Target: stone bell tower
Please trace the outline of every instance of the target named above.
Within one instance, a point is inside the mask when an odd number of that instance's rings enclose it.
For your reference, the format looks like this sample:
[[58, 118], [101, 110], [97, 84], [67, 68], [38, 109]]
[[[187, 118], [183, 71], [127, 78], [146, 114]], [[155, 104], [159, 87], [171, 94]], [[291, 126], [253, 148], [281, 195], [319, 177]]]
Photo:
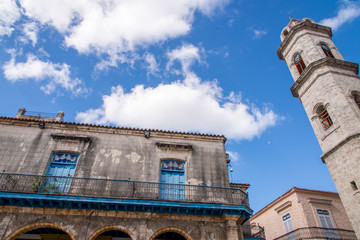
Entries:
[[345, 61], [332, 41], [332, 33], [331, 28], [316, 24], [313, 20], [305, 18], [301, 20], [291, 19], [289, 23], [281, 32], [281, 44], [277, 51], [279, 58], [285, 61], [295, 82], [291, 88], [293, 96], [299, 98], [304, 107], [323, 152], [321, 159], [327, 165], [358, 239], [360, 239], [360, 115], [360, 83], [358, 75], [359, 64]]

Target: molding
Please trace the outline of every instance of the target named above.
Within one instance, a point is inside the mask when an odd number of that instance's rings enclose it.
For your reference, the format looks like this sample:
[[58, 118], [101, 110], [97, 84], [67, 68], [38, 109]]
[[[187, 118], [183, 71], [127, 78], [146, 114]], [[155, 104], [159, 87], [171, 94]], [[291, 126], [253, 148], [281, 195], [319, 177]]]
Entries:
[[73, 135], [57, 134], [51, 134], [51, 137], [55, 140], [74, 140], [87, 142], [91, 141], [90, 137], [86, 136], [77, 135]]
[[292, 206], [292, 202], [290, 201], [288, 201], [278, 207], [274, 209], [275, 211], [279, 213], [288, 208]]
[[[331, 127], [324, 131], [322, 128], [323, 134], [321, 137], [321, 141], [323, 141], [331, 134], [335, 131], [340, 128], [340, 125], [336, 124], [338, 125], [334, 125], [330, 126]], [[327, 131], [328, 130], [330, 131]]]
[[163, 150], [167, 150], [184, 151], [192, 151], [192, 145], [180, 144], [173, 143], [157, 142], [156, 145], [159, 149]]
[[[359, 64], [342, 60], [328, 57], [326, 57], [309, 64], [305, 69], [290, 89], [292, 93], [293, 96], [299, 98], [299, 96], [298, 92], [301, 87], [306, 81], [314, 71], [321, 67], [328, 66], [330, 66], [349, 70], [354, 72], [356, 76], [359, 74]], [[312, 85], [317, 79], [317, 78], [311, 83]]]
[[309, 198], [308, 201], [310, 204], [320, 204], [331, 205], [332, 201], [332, 200], [325, 199]]
[[321, 156], [321, 159], [323, 163], [326, 163], [326, 160], [324, 160], [328, 157], [338, 149], [353, 139], [358, 138], [360, 137], [360, 133], [357, 133], [349, 136], [339, 143], [334, 147], [325, 153]]

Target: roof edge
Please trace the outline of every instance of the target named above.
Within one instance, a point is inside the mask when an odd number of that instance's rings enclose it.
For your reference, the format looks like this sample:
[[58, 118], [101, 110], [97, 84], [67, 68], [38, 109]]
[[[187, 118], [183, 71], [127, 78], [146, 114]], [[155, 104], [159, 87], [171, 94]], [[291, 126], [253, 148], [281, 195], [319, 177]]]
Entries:
[[224, 142], [226, 142], [227, 138], [223, 135], [209, 134], [200, 133], [184, 132], [156, 129], [137, 128], [125, 127], [113, 126], [96, 124], [84, 123], [70, 122], [66, 122], [62, 121], [62, 122], [50, 120], [39, 119], [17, 118], [12, 117], [0, 116], [0, 120], [11, 121], [33, 122], [38, 123], [43, 122], [52, 124], [63, 125], [70, 125], [82, 127], [91, 127], [100, 128], [111, 129], [124, 130], [128, 130], [136, 132], [144, 132], [146, 131], [159, 133], [164, 134], [186, 135], [191, 136], [197, 137], [214, 138], [218, 138], [222, 140]]

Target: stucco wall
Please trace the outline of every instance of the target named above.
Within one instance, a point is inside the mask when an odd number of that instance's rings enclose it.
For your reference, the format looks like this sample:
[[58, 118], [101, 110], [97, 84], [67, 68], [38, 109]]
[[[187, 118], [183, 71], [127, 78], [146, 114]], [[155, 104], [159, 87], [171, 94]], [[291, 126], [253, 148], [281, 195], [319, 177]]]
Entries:
[[[61, 123], [46, 123], [45, 129], [40, 129], [37, 122], [3, 119], [0, 122], [0, 170], [12, 173], [45, 174], [49, 165], [52, 154], [57, 151], [72, 152], [80, 154], [74, 177], [89, 177], [130, 180], [160, 182], [160, 163], [162, 159], [177, 159], [185, 162], [185, 184], [215, 186], [228, 187], [229, 185], [226, 157], [224, 145], [225, 138], [187, 134], [182, 134], [152, 131], [150, 138], [144, 138], [144, 131], [85, 126]], [[184, 145], [191, 145], [191, 150], [184, 150], [160, 148], [155, 145], [160, 142]], [[59, 135], [80, 137], [77, 139], [57, 139], [50, 135]], [[90, 141], [83, 141], [83, 137], [88, 137]]]

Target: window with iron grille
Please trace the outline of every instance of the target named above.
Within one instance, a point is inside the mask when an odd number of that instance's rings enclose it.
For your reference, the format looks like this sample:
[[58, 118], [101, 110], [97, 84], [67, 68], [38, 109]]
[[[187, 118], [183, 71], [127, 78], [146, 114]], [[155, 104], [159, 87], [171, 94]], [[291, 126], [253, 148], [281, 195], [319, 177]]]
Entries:
[[320, 117], [321, 124], [324, 130], [327, 130], [330, 126], [334, 125], [333, 124], [332, 120], [326, 109], [322, 108], [324, 107], [323, 106], [319, 107], [319, 108], [317, 112], [318, 112], [319, 119]]
[[294, 63], [300, 75], [303, 71], [304, 71], [306, 67], [304, 62], [300, 54], [298, 53], [296, 53], [294, 57]]
[[334, 58], [334, 57], [330, 49], [327, 45], [323, 44], [321, 44], [321, 47], [327, 58], [328, 57]]

